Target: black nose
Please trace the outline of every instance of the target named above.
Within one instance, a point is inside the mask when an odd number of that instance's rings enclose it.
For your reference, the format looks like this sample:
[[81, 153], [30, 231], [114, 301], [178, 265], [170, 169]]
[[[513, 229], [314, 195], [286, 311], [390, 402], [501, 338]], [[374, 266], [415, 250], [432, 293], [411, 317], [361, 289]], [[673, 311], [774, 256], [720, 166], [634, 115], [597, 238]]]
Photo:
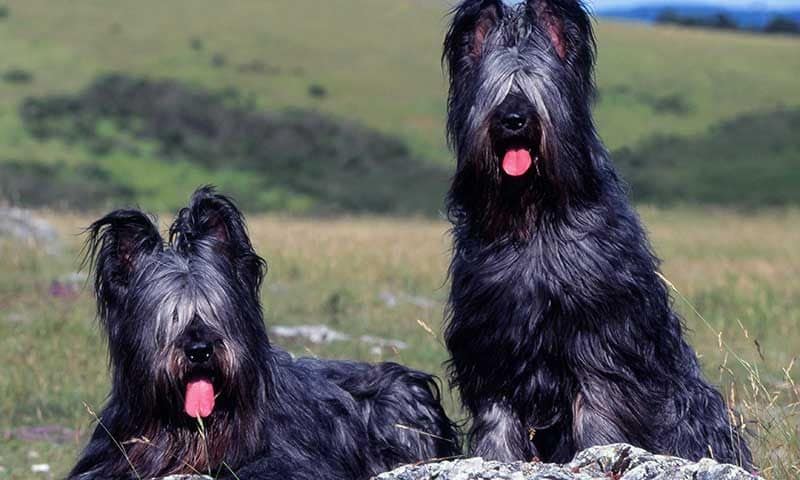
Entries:
[[212, 342], [193, 342], [184, 348], [184, 352], [191, 362], [196, 363], [202, 363], [208, 361], [212, 356], [214, 347]]
[[520, 114], [516, 113], [509, 113], [502, 118], [501, 123], [504, 128], [510, 132], [518, 132], [523, 129], [527, 125], [527, 121], [526, 117]]

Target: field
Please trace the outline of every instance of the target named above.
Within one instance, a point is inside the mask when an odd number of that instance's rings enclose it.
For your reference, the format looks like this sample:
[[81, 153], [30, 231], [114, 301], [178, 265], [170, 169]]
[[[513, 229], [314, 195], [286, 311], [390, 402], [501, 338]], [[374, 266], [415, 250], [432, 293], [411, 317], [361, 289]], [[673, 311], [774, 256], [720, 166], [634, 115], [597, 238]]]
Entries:
[[[398, 361], [441, 375], [446, 353], [440, 339], [450, 242], [440, 206], [454, 162], [444, 142], [445, 81], [439, 59], [448, 6], [434, 0], [241, 0], [232, 5], [212, 0], [55, 2], [43, 0], [0, 0], [0, 203], [28, 207], [58, 228], [60, 241], [47, 245], [0, 239], [0, 479], [59, 478], [68, 470], [93, 423], [87, 408], [99, 409], [108, 390], [106, 350], [94, 318], [93, 302], [83, 273], [78, 274], [81, 229], [107, 208], [136, 204], [169, 218], [199, 184], [214, 183], [240, 200], [248, 212], [255, 245], [271, 266], [263, 292], [267, 325], [325, 325], [355, 337], [366, 334], [405, 342], [408, 348], [380, 350], [356, 340], [320, 345], [284, 338], [275, 341], [298, 355]], [[796, 38], [649, 27], [602, 21], [597, 22], [598, 54], [596, 118], [602, 136], [628, 183], [652, 238], [706, 372], [748, 421], [761, 472], [770, 480], [800, 477], [800, 388], [795, 383], [800, 342], [800, 194], [800, 42]], [[219, 131], [238, 124], [278, 135], [213, 136], [191, 125], [207, 121]], [[444, 400], [452, 416], [461, 418], [457, 398], [448, 394]], [[130, 116], [109, 115], [107, 99]], [[31, 473], [32, 465], [48, 464], [50, 471]], [[155, 121], [170, 118], [169, 129]]]
[[[800, 280], [800, 253], [791, 246], [800, 243], [800, 212], [793, 210], [747, 217], [727, 212], [647, 208], [642, 211], [658, 251], [666, 260], [663, 272], [704, 317], [702, 321], [681, 299], [677, 300], [709, 378], [720, 385], [750, 423], [759, 460], [767, 478], [796, 478], [800, 464], [800, 445], [796, 428], [800, 390], [788, 379], [800, 339]], [[270, 270], [262, 295], [268, 325], [324, 324], [350, 335], [366, 334], [405, 341], [409, 348], [375, 355], [369, 346], [353, 340], [317, 346], [303, 341], [276, 339], [278, 343], [299, 355], [400, 361], [441, 375], [446, 354], [439, 340], [449, 247], [446, 224], [434, 221], [368, 218], [315, 221], [256, 215], [249, 223], [257, 250], [269, 260]], [[68, 468], [93, 422], [83, 403], [99, 408], [108, 389], [105, 349], [94, 320], [91, 294], [85, 287], [66, 295], [53, 291], [54, 282], [64, 282], [76, 268], [79, 237], [74, 235], [90, 221], [90, 217], [44, 213], [61, 231], [65, 244], [61, 254], [51, 255], [7, 241], [0, 244], [0, 362], [5, 368], [0, 380], [0, 431], [7, 435], [0, 448], [0, 478], [29, 479], [31, 464], [49, 463], [56, 478]], [[452, 394], [445, 398], [451, 415], [461, 417]], [[36, 427], [45, 427], [38, 437]]]
[[[116, 73], [172, 79], [212, 91], [235, 88], [259, 111], [280, 112], [286, 109], [333, 116], [334, 121], [354, 121], [379, 134], [394, 136], [409, 149], [403, 160], [414, 172], [429, 164], [426, 182], [413, 181], [426, 204], [407, 206], [359, 178], [363, 171], [341, 172], [335, 183], [378, 200], [337, 210], [436, 215], [451, 163], [443, 132], [445, 80], [440, 67], [440, 46], [447, 19], [445, 2], [414, 0], [325, 2], [282, 0], [237, 2], [236, 9], [210, 0], [115, 2], [92, 0], [68, 6], [43, 0], [8, 1], [8, 16], [0, 21], [0, 54], [4, 59], [0, 97], [0, 176], [15, 176], [25, 181], [0, 183], [0, 198], [36, 205], [85, 208], [86, 197], [75, 198], [74, 190], [91, 191], [91, 205], [133, 203], [160, 210], [173, 209], [200, 183], [211, 182], [253, 201], [253, 208], [265, 211], [324, 212], [339, 200], [306, 185], [304, 181], [331, 173], [325, 148], [293, 161], [293, 176], [269, 183], [274, 172], [287, 173], [282, 154], [293, 148], [268, 142], [260, 147], [267, 157], [241, 161], [222, 150], [215, 165], [163, 151], [163, 145], [135, 137], [134, 148], [99, 149], [87, 139], [53, 136], [42, 142], [21, 119], [20, 110], [25, 99], [80, 92], [103, 74]], [[620, 156], [620, 168], [630, 177], [634, 198], [648, 203], [698, 203], [749, 207], [767, 204], [799, 204], [800, 138], [794, 134], [800, 121], [800, 92], [795, 81], [800, 67], [797, 39], [626, 25], [604, 21], [597, 24], [599, 97], [596, 110], [599, 129], [609, 148]], [[91, 130], [118, 133], [104, 117]], [[316, 144], [317, 128], [305, 128], [305, 143]], [[379, 151], [344, 152], [367, 161]], [[392, 178], [378, 167], [374, 174], [388, 184]], [[37, 179], [45, 176], [47, 188], [39, 189]]]

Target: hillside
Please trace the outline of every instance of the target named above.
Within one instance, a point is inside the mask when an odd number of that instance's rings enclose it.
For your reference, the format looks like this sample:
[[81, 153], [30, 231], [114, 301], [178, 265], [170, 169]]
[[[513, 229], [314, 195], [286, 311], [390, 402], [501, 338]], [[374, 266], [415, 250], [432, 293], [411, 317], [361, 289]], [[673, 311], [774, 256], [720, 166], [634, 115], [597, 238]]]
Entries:
[[603, 9], [596, 12], [599, 16], [608, 18], [650, 22], [654, 21], [667, 9], [682, 16], [697, 18], [709, 18], [722, 12], [737, 23], [740, 27], [750, 29], [761, 29], [773, 18], [779, 15], [800, 22], [800, 9], [787, 8], [783, 9], [777, 9], [759, 8], [755, 2], [753, 7], [729, 7], [711, 4], [679, 4], [666, 2], [660, 5], [642, 5], [627, 8], [623, 7]]
[[[209, 0], [118, 2], [93, 1], [65, 4], [36, 0], [7, 1], [7, 15], [0, 19], [0, 54], [4, 60], [0, 73], [0, 173], [0, 198], [13, 202], [83, 208], [124, 202], [171, 210], [197, 184], [214, 182], [244, 198], [258, 198], [249, 205], [253, 209], [316, 213], [346, 211], [436, 214], [452, 163], [443, 135], [445, 82], [439, 65], [440, 43], [446, 24], [445, 6], [437, 2], [374, 0], [331, 2], [242, 0], [234, 7]], [[637, 162], [621, 162], [624, 174], [631, 177], [634, 197], [643, 202], [679, 202], [685, 197], [667, 193], [650, 194], [649, 184], [666, 176], [682, 182], [692, 201], [739, 205], [738, 197], [718, 194], [738, 172], [721, 170], [710, 185], [695, 179], [691, 167], [712, 158], [711, 164], [725, 164], [713, 148], [699, 153], [680, 144], [709, 140], [732, 121], [776, 121], [773, 112], [789, 112], [784, 118], [793, 118], [800, 103], [797, 75], [800, 70], [797, 40], [648, 27], [602, 21], [598, 26], [599, 54], [598, 77], [600, 94], [596, 110], [601, 133], [610, 149], [637, 156]], [[133, 149], [97, 150], [86, 138], [37, 137], [20, 113], [27, 98], [41, 101], [56, 95], [78, 95], [109, 73], [122, 73], [137, 78], [171, 79], [212, 94], [234, 88], [259, 115], [282, 116], [288, 108], [305, 118], [323, 117], [347, 131], [337, 142], [359, 135], [385, 139], [403, 151], [403, 155], [386, 161], [377, 151], [358, 150], [356, 163], [375, 166], [371, 171], [337, 171], [324, 155], [303, 159], [303, 169], [252, 173], [219, 157], [213, 165], [190, 157], [170, 158], [153, 153], [153, 142], [135, 137]], [[754, 144], [741, 136], [721, 141], [740, 154], [741, 162], [755, 161], [777, 173], [800, 167], [800, 148], [794, 135], [772, 135], [769, 147], [780, 155], [753, 149]], [[661, 146], [660, 154], [676, 159], [672, 170], [646, 155], [659, 138], [674, 139]], [[770, 199], [771, 204], [799, 203], [794, 191]], [[61, 192], [43, 199], [31, 198], [31, 191]], [[346, 195], [317, 187], [334, 181]], [[305, 140], [316, 143], [318, 130], [311, 128]], [[361, 196], [376, 199], [363, 204], [354, 200]], [[761, 123], [761, 130], [773, 131], [769, 124]], [[771, 190], [768, 183], [752, 188]]]

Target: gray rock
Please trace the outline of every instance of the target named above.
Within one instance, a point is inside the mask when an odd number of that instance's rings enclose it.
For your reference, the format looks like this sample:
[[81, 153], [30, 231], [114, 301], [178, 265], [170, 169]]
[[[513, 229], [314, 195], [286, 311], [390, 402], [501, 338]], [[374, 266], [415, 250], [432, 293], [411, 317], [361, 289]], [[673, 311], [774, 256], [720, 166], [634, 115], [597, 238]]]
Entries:
[[289, 326], [276, 325], [270, 329], [271, 333], [277, 337], [305, 339], [314, 344], [324, 344], [331, 343], [335, 341], [341, 341], [350, 340], [350, 336], [332, 329], [324, 325], [311, 325]]
[[564, 480], [752, 480], [760, 478], [736, 466], [718, 463], [710, 459], [693, 462], [679, 458], [652, 454], [641, 449], [624, 444], [615, 444], [606, 446], [593, 447], [581, 452], [570, 462], [564, 465], [541, 463], [499, 463], [476, 458], [406, 466], [377, 476], [376, 480]]
[[372, 351], [373, 353], [380, 354], [384, 349], [397, 350], [402, 350], [407, 348], [408, 346], [405, 342], [398, 340], [381, 338], [369, 335], [363, 335], [358, 339], [363, 343], [373, 346]]
[[378, 297], [387, 307], [392, 308], [396, 307], [401, 303], [407, 303], [423, 309], [430, 309], [437, 306], [437, 302], [426, 297], [410, 295], [404, 292], [394, 293], [387, 290], [380, 292]]
[[55, 253], [58, 251], [58, 244], [59, 236], [56, 230], [47, 222], [34, 216], [30, 211], [14, 208], [0, 207], [0, 238], [7, 237], [15, 239], [32, 246], [43, 246], [47, 252]]
[[[519, 462], [509, 463], [486, 461], [481, 458], [472, 458], [404, 466], [379, 475], [372, 480], [756, 480], [761, 478], [733, 465], [720, 464], [710, 459], [693, 462], [675, 457], [656, 455], [626, 444], [613, 444], [605, 446], [593, 447], [581, 452], [569, 463], [562, 465], [538, 462], [530, 463]], [[209, 477], [191, 476], [172, 476], [162, 480], [203, 480]]]
[[[270, 332], [277, 337], [305, 340], [313, 344], [328, 344], [333, 342], [353, 340], [353, 337], [349, 335], [330, 328], [324, 325], [311, 325], [289, 326], [278, 325], [271, 327]], [[365, 344], [372, 346], [373, 353], [379, 354], [385, 349], [395, 349], [400, 350], [405, 349], [409, 346], [405, 342], [398, 340], [381, 338], [369, 335], [362, 335], [356, 339]]]

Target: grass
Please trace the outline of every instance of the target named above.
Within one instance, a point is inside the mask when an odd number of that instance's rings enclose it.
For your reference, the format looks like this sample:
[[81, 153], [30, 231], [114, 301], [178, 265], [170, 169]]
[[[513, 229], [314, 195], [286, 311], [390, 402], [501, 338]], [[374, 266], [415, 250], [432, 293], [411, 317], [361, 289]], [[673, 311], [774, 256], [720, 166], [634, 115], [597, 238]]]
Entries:
[[[8, 17], [0, 23], [0, 54], [11, 61], [0, 73], [28, 73], [25, 82], [3, 83], [0, 89], [0, 164], [76, 165], [107, 170], [106, 175], [121, 182], [114, 191], [135, 192], [137, 201], [151, 208], [174, 208], [197, 185], [186, 180], [190, 175], [238, 191], [257, 192], [270, 210], [301, 211], [313, 200], [272, 187], [259, 191], [254, 177], [235, 172], [200, 170], [191, 175], [184, 164], [117, 153], [109, 157], [86, 148], [57, 141], [38, 142], [24, 127], [17, 112], [24, 98], [81, 91], [100, 74], [115, 72], [171, 79], [214, 90], [232, 86], [252, 97], [256, 108], [273, 112], [293, 107], [338, 116], [402, 139], [419, 161], [452, 168], [452, 158], [444, 143], [445, 81], [439, 64], [440, 46], [446, 23], [446, 2], [371, 0], [336, 2], [242, 0], [233, 7], [209, 0], [177, 0], [166, 4], [149, 0], [131, 3], [92, 0], [70, 5], [39, 0], [8, 1]], [[682, 145], [714, 136], [713, 128], [752, 113], [800, 108], [800, 92], [796, 87], [796, 72], [800, 70], [797, 38], [712, 32], [664, 27], [655, 28], [602, 21], [596, 26], [599, 45], [598, 80], [600, 97], [595, 110], [601, 134], [611, 150], [627, 149], [648, 154], [652, 139], [667, 137]], [[747, 171], [720, 169], [721, 179], [708, 184], [678, 169], [654, 168], [643, 175], [667, 179], [667, 184], [689, 181], [703, 202], [737, 204], [739, 198], [717, 194], [730, 181], [748, 177]], [[765, 158], [779, 171], [797, 171], [798, 150], [791, 133], [774, 140], [787, 154], [757, 152], [759, 161]], [[666, 190], [671, 202], [682, 196], [665, 187], [648, 197], [651, 188], [642, 188], [644, 201], [660, 202]], [[749, 153], [746, 159], [755, 162], [747, 135], [730, 138], [731, 144]], [[434, 190], [424, 198], [441, 199], [440, 183], [430, 181]], [[676, 157], [684, 155], [685, 148], [668, 149], [662, 155]], [[753, 186], [770, 197], [769, 184]], [[797, 204], [788, 193], [777, 202]], [[440, 202], [430, 199], [428, 211], [435, 211]], [[685, 163], [702, 163], [703, 157], [690, 157]], [[764, 129], [775, 124], [765, 120]]]
[[633, 149], [621, 149], [615, 157], [616, 163], [631, 186], [633, 198], [662, 205], [673, 203], [709, 203], [721, 205], [735, 205], [751, 208], [800, 203], [800, 140], [796, 133], [800, 127], [800, 109], [779, 109], [743, 115], [713, 128], [707, 134], [689, 138], [670, 136], [657, 136]]
[[[284, 212], [306, 211], [317, 200], [264, 183], [274, 178], [241, 169], [200, 166], [195, 155], [167, 159], [154, 139], [135, 139], [135, 155], [120, 149], [104, 152], [84, 142], [37, 139], [25, 126], [19, 112], [25, 98], [78, 93], [101, 75], [114, 72], [172, 80], [215, 91], [231, 87], [243, 93], [256, 109], [277, 115], [289, 109], [323, 114], [399, 139], [415, 161], [412, 176], [430, 167], [447, 175], [453, 163], [444, 143], [445, 82], [438, 60], [445, 23], [446, 2], [375, 0], [338, 2], [241, 0], [233, 6], [212, 0], [54, 2], [43, 0], [10, 0], [0, 4], [0, 55], [7, 60], [0, 70], [0, 198], [10, 190], [27, 199], [27, 205], [97, 209], [136, 202], [152, 210], [171, 211], [199, 184], [217, 183], [227, 191], [251, 192], [253, 204]], [[797, 79], [800, 63], [797, 39], [603, 22], [597, 24], [599, 98], [595, 109], [600, 132], [640, 200], [672, 205], [668, 208], [642, 208], [657, 250], [665, 260], [664, 273], [688, 302], [675, 295], [708, 375], [743, 412], [757, 436], [752, 442], [766, 478], [791, 479], [800, 475], [799, 404], [794, 361], [800, 341], [800, 214], [797, 190], [800, 150], [796, 134], [800, 101]], [[430, 219], [357, 218], [310, 220], [260, 215], [250, 222], [255, 243], [272, 267], [263, 294], [268, 324], [325, 324], [349, 334], [368, 334], [405, 341], [408, 349], [376, 355], [369, 346], [353, 341], [317, 346], [295, 341], [279, 341], [295, 353], [368, 360], [397, 360], [441, 375], [446, 354], [439, 340], [449, 247], [446, 224]], [[83, 404], [98, 410], [108, 390], [105, 347], [93, 320], [93, 302], [86, 290], [54, 297], [50, 288], [77, 268], [78, 233], [92, 218], [61, 210], [41, 212], [63, 232], [63, 249], [51, 256], [39, 246], [0, 241], [0, 480], [32, 478], [31, 464], [49, 463], [54, 478], [65, 474], [85, 440], [92, 421]], [[397, 175], [363, 178], [377, 193], [439, 205], [443, 193], [415, 182], [389, 184]], [[742, 206], [795, 205], [772, 210], [743, 210], [685, 207], [689, 201]], [[124, 143], [129, 136], [102, 118], [96, 129], [101, 137]], [[313, 180], [337, 189], [343, 183], [305, 174], [299, 184]], [[350, 200], [358, 183], [331, 193]], [[446, 397], [447, 409], [458, 418], [457, 399]], [[399, 168], [378, 158], [375, 171]], [[415, 305], [410, 296], [428, 300]]]
[[[692, 344], [697, 348], [708, 376], [742, 410], [758, 437], [751, 441], [766, 478], [789, 479], [800, 473], [800, 440], [797, 433], [799, 392], [792, 367], [800, 340], [800, 253], [792, 246], [800, 243], [800, 210], [786, 210], [749, 214], [718, 210], [645, 208], [642, 212], [657, 250], [666, 260], [663, 272], [702, 315], [704, 322], [678, 297], [676, 304], [686, 318]], [[278, 339], [278, 343], [298, 354], [369, 360], [394, 360], [441, 375], [446, 353], [438, 339], [441, 330], [442, 308], [447, 289], [445, 279], [450, 244], [445, 223], [427, 220], [367, 218], [304, 220], [272, 216], [253, 216], [249, 223], [255, 246], [269, 261], [270, 271], [262, 294], [268, 325], [325, 324], [349, 334], [367, 334], [407, 341], [408, 349], [375, 355], [366, 344], [347, 341], [322, 346]], [[108, 390], [105, 347], [93, 319], [93, 301], [85, 288], [74, 298], [55, 297], [48, 293], [52, 282], [76, 270], [79, 239], [75, 234], [91, 220], [89, 216], [43, 213], [63, 233], [64, 245], [61, 254], [49, 255], [34, 247], [0, 240], [0, 362], [5, 368], [0, 383], [0, 432], [19, 432], [19, 427], [62, 426], [76, 432], [59, 443], [48, 441], [22, 441], [10, 434], [0, 445], [0, 479], [29, 479], [33, 463], [49, 463], [56, 478], [68, 470], [92, 425], [82, 402], [98, 410]], [[401, 300], [408, 295], [430, 299], [430, 305], [419, 306]], [[445, 401], [450, 414], [460, 417], [455, 398], [447, 394]], [[388, 292], [402, 299], [393, 307], [384, 300]]]

